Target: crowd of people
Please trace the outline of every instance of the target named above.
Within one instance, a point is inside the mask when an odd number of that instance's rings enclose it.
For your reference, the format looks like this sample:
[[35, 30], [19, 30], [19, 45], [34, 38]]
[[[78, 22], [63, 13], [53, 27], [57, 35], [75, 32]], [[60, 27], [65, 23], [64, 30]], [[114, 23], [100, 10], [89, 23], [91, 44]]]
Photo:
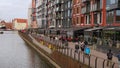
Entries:
[[[75, 42], [75, 52], [78, 53], [80, 51], [86, 55], [88, 55], [89, 56], [91, 51], [88, 45], [88, 42], [85, 40], [81, 39]], [[70, 42], [66, 39], [69, 37], [63, 36], [59, 37], [55, 36], [50, 36], [50, 39], [54, 38], [52, 39], [56, 40], [60, 40], [62, 43], [63, 45], [64, 43], [64, 46], [68, 47], [68, 42]], [[111, 49], [109, 49], [107, 54], [106, 54], [108, 62], [107, 60], [107, 66], [113, 67], [112, 66], [112, 64], [111, 63], [113, 58], [113, 54]], [[120, 50], [119, 52], [116, 56], [118, 59], [119, 68], [120, 68]]]

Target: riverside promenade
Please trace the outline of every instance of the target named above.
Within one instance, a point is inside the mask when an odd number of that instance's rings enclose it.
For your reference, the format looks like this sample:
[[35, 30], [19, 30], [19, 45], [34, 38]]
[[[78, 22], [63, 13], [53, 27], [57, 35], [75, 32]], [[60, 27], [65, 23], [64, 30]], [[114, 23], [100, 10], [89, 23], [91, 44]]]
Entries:
[[[58, 48], [60, 49], [52, 49], [48, 47], [47, 42], [42, 43], [44, 42], [36, 39], [39, 38], [37, 35], [33, 36], [33, 34], [23, 33], [25, 32], [19, 32], [19, 34], [21, 37], [28, 45], [29, 46], [31, 47], [39, 53], [46, 61], [46, 62], [51, 64], [55, 67], [52, 67], [52, 68], [56, 67], [54, 68], [88, 68], [88, 66], [75, 60], [68, 56], [67, 56], [63, 54], [66, 54], [61, 52], [66, 49]], [[59, 50], [63, 50], [61, 51], [57, 51]], [[91, 68], [90, 66], [89, 68]]]
[[[88, 58], [85, 54], [84, 56], [84, 52], [83, 54], [80, 50], [77, 54], [75, 51], [75, 46], [74, 48], [75, 44], [76, 43], [70, 42], [69, 43], [69, 44], [67, 48], [60, 48], [62, 49], [58, 48], [60, 49], [55, 48], [61, 53], [64, 53], [62, 54], [69, 56], [67, 57], [72, 57], [70, 58], [80, 62], [81, 63], [85, 64], [89, 66], [89, 68], [91, 67], [92, 68], [118, 68], [118, 62], [116, 57], [114, 56], [110, 66], [108, 66], [106, 65], [108, 60], [105, 58], [107, 58], [106, 54], [95, 50], [91, 48], [91, 53], [89, 57]], [[43, 36], [39, 35], [29, 35], [32, 39], [37, 38], [36, 40], [38, 43], [42, 42], [38, 39], [42, 39], [42, 41], [44, 41], [46, 43], [50, 42], [48, 43], [53, 42], [51, 43], [55, 44], [53, 47], [57, 45], [57, 46], [61, 46], [64, 47], [63, 44], [62, 45], [60, 41], [50, 40], [50, 38], [46, 36], [42, 35]], [[48, 47], [49, 49], [49, 43], [48, 45], [44, 44], [42, 44]], [[41, 44], [38, 45], [43, 46]], [[51, 51], [50, 52], [51, 54]]]

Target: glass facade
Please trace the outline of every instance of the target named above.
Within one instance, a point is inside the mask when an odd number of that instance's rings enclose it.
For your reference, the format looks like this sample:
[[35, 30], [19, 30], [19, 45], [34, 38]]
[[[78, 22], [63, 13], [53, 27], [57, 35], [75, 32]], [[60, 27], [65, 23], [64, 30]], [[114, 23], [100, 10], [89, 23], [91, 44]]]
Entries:
[[120, 23], [120, 10], [116, 10], [116, 23]]
[[106, 3], [107, 1], [106, 5], [109, 6], [112, 4], [114, 4], [118, 2], [118, 0], [107, 0]]
[[115, 48], [117, 44], [120, 40], [120, 38], [119, 34], [120, 36], [120, 31], [112, 30], [107, 30], [103, 31], [103, 43], [106, 45], [111, 46], [115, 46]]
[[108, 10], [118, 8], [118, 0], [106, 0], [106, 9]]
[[106, 13], [106, 18], [107, 22], [105, 23], [109, 24], [112, 24], [114, 21], [114, 11], [110, 11]]

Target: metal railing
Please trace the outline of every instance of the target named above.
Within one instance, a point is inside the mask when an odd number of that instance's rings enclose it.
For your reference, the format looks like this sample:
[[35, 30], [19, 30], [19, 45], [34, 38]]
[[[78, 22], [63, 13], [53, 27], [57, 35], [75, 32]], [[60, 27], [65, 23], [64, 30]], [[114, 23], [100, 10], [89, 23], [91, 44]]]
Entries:
[[[50, 39], [50, 38], [45, 36], [41, 36], [31, 35], [34, 37], [38, 40], [40, 41], [38, 42], [43, 42], [43, 46], [44, 45], [48, 47], [50, 46], [51, 50], [52, 48], [54, 52], [55, 50], [63, 54], [64, 55], [65, 55], [72, 58], [73, 59], [81, 63], [88, 65], [89, 67], [96, 68], [118, 68], [118, 63], [113, 62], [108, 60], [100, 57], [97, 57], [93, 55], [89, 55], [83, 54], [85, 53], [81, 51], [75, 52], [75, 49], [70, 48], [66, 46], [64, 46], [64, 45], [61, 41], [57, 40]], [[112, 65], [107, 66], [107, 62], [108, 62], [109, 61], [109, 63]]]

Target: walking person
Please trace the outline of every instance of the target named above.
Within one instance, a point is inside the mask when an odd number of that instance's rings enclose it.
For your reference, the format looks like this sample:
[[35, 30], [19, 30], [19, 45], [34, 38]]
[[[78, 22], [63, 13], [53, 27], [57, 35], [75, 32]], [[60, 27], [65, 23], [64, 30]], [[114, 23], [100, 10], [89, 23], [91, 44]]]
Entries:
[[85, 39], [84, 44], [87, 45], [88, 45], [88, 43]]
[[65, 40], [65, 47], [68, 48], [68, 42], [69, 41]]
[[111, 66], [111, 62], [113, 57], [113, 54], [110, 48], [107, 54], [107, 60], [108, 58], [107, 65], [108, 66], [112, 67]]
[[120, 68], [120, 50], [119, 53], [117, 55], [119, 67]]
[[80, 47], [82, 52], [84, 52], [85, 46], [84, 41], [82, 39], [80, 42]]

